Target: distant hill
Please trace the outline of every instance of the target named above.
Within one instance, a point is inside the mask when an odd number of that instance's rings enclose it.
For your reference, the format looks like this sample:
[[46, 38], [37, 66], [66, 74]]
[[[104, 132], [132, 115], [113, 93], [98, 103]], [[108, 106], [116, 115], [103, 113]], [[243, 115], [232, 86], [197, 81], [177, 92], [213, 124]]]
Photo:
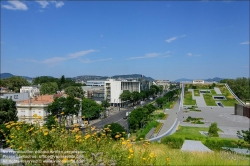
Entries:
[[153, 81], [154, 79], [150, 77], [145, 77], [144, 75], [143, 78], [141, 74], [132, 74], [130, 75], [115, 75], [110, 77], [106, 76], [102, 76], [88, 75], [78, 76], [71, 78], [74, 80], [81, 80], [87, 82], [85, 81], [92, 80], [105, 80], [109, 78], [120, 79], [118, 78], [123, 79], [144, 79], [148, 81]]
[[[0, 79], [4, 79], [9, 78], [13, 76], [17, 76], [10, 73], [1, 73], [0, 75]], [[27, 80], [32, 80], [33, 78], [25, 76], [19, 76], [26, 79]]]
[[[220, 80], [226, 79], [224, 78], [214, 77], [216, 78], [201, 79], [207, 82], [214, 82], [212, 81], [220, 82]], [[173, 82], [191, 82], [195, 79], [180, 78], [182, 79], [178, 79]]]
[[119, 78], [128, 79], [132, 79], [143, 78], [148, 81], [154, 81], [154, 79], [150, 77], [145, 77], [144, 75], [138, 74], [132, 74], [130, 75], [116, 75], [111, 77], [114, 78]]

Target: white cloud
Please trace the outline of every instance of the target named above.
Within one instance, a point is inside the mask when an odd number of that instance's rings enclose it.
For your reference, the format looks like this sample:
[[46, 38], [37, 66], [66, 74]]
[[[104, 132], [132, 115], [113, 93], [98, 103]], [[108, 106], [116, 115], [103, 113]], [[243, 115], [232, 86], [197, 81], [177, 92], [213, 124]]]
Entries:
[[192, 57], [198, 57], [202, 55], [198, 54], [187, 53], [187, 56]]
[[171, 55], [167, 55], [171, 52], [169, 51], [168, 51], [164, 53], [148, 53], [143, 56], [141, 56], [126, 58], [129, 60], [136, 59], [151, 58], [164, 57], [168, 57]]
[[38, 0], [36, 2], [40, 4], [42, 7], [42, 8], [46, 8], [47, 4], [48, 5], [50, 4], [46, 1], [42, 1]]
[[56, 8], [59, 8], [63, 6], [65, 4], [61, 1], [57, 2], [55, 2], [56, 6]]
[[103, 61], [112, 60], [112, 58], [107, 58], [105, 59], [92, 60], [88, 59], [81, 60], [82, 63], [90, 63]]
[[187, 35], [182, 35], [180, 36], [175, 36], [170, 38], [166, 40], [165, 41], [169, 43], [181, 37], [185, 37]]
[[67, 55], [71, 58], [77, 58], [85, 55], [93, 52], [98, 52], [98, 50], [89, 49], [91, 50], [82, 51], [74, 53], [71, 53]]
[[179, 37], [176, 36], [171, 38], [170, 38], [165, 41], [169, 43], [177, 39]]
[[249, 41], [244, 42], [240, 43], [242, 45], [249, 45]]
[[11, 10], [27, 10], [28, 8], [25, 3], [21, 2], [16, 0], [17, 1], [10, 1], [10, 0], [7, 2], [11, 5], [2, 5], [3, 8]]
[[28, 62], [38, 63], [49, 64], [55, 64], [60, 63], [67, 60], [74, 59], [81, 57], [93, 52], [98, 52], [98, 50], [89, 49], [91, 50], [82, 51], [73, 53], [69, 53], [67, 56], [61, 57], [54, 57], [43, 60], [27, 59], [18, 59], [20, 60]]

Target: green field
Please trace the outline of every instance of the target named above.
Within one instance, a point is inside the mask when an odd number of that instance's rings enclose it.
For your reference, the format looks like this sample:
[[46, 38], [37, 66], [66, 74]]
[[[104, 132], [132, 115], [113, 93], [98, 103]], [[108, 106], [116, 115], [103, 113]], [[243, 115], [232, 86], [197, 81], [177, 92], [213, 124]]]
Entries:
[[[221, 147], [225, 147], [223, 146], [230, 147], [235, 147], [239, 146], [237, 144], [239, 139], [235, 138], [229, 138], [211, 137], [207, 137], [203, 135], [200, 134], [199, 131], [208, 131], [209, 128], [207, 127], [197, 127], [181, 126], [179, 130], [170, 136], [170, 137], [175, 138], [182, 138], [186, 140], [198, 140], [202, 142], [205, 145], [212, 150], [221, 150]], [[219, 131], [220, 132], [221, 132], [220, 128]]]
[[217, 105], [214, 99], [213, 99], [211, 94], [204, 94], [203, 96], [207, 106], [217, 106]]
[[[211, 85], [194, 85], [190, 84], [185, 86], [190, 89], [192, 89], [192, 87], [195, 87], [197, 89], [194, 89], [194, 96], [199, 96], [200, 94], [199, 90], [203, 90], [208, 89], [212, 92], [210, 93], [204, 94], [203, 96], [207, 106], [217, 106], [216, 102], [214, 101], [219, 101], [225, 106], [234, 106], [235, 103], [238, 103], [231, 94], [225, 86], [224, 84], [216, 84], [216, 88], [217, 86], [220, 90], [223, 96], [225, 96], [227, 100], [214, 100], [212, 96], [212, 95], [217, 96], [221, 96], [218, 94], [216, 94], [215, 90], [213, 89], [209, 89], [209, 86]], [[195, 105], [196, 103], [196, 101], [192, 99], [192, 93], [186, 91], [184, 97], [184, 105]]]
[[184, 97], [184, 105], [196, 105], [196, 100], [193, 100], [192, 97], [192, 92], [185, 92]]
[[200, 91], [195, 89], [194, 92], [194, 96], [200, 96]]

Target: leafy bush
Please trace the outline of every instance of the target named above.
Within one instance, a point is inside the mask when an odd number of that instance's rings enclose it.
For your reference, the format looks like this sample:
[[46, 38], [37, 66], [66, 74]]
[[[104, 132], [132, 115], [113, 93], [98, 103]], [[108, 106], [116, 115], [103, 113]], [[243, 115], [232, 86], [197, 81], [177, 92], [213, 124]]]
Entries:
[[165, 144], [174, 149], [180, 149], [182, 146], [184, 142], [184, 139], [180, 137], [176, 137], [169, 136], [165, 137], [161, 139], [161, 143]]
[[[125, 128], [118, 123], [113, 123], [109, 124], [109, 130], [110, 128], [111, 132], [112, 133], [110, 133], [112, 138], [115, 139], [116, 139], [116, 135], [119, 134], [125, 133]], [[108, 125], [105, 125], [105, 129], [106, 127], [107, 129]], [[124, 134], [123, 135], [124, 137]]]
[[210, 135], [208, 136], [214, 137], [218, 137], [219, 136], [218, 131], [219, 130], [217, 126], [217, 123], [215, 122], [211, 124], [209, 128], [208, 134]]

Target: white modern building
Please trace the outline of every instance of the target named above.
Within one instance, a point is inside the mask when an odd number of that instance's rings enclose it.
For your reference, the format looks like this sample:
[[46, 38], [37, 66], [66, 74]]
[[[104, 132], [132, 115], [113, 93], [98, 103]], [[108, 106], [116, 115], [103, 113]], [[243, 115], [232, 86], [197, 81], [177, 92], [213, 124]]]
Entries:
[[105, 85], [105, 81], [101, 80], [89, 80], [91, 81], [87, 81], [86, 86], [104, 86]]
[[33, 98], [34, 96], [38, 96], [40, 93], [40, 85], [36, 85], [38, 86], [22, 86], [20, 90], [20, 93], [28, 93], [29, 95], [29, 97]]
[[170, 86], [170, 81], [168, 80], [157, 80], [156, 82], [157, 86], [163, 86], [163, 90], [167, 90]]
[[122, 106], [122, 102], [123, 103], [126, 101], [121, 101], [120, 96], [123, 92], [124, 90], [128, 90], [131, 92], [132, 92], [136, 91], [140, 93], [140, 82], [135, 80], [130, 81], [126, 80], [120, 80], [111, 79], [107, 80], [99, 80], [99, 83], [97, 80], [91, 81], [87, 81], [87, 85], [91, 86], [92, 83], [92, 86], [103, 86], [104, 88], [104, 100], [108, 100], [112, 107], [113, 106]]
[[135, 91], [140, 92], [140, 82], [136, 81], [137, 80], [129, 81], [125, 80], [119, 81], [117, 81], [113, 79], [109, 79], [108, 81], [105, 81], [105, 85], [104, 87], [105, 91], [104, 95], [106, 100], [107, 99], [110, 103], [111, 105], [115, 106], [119, 105], [120, 107], [124, 101], [121, 101], [120, 96], [123, 92], [125, 90], [130, 90], [128, 91], [133, 92]]
[[193, 84], [204, 84], [204, 80], [193, 80]]

